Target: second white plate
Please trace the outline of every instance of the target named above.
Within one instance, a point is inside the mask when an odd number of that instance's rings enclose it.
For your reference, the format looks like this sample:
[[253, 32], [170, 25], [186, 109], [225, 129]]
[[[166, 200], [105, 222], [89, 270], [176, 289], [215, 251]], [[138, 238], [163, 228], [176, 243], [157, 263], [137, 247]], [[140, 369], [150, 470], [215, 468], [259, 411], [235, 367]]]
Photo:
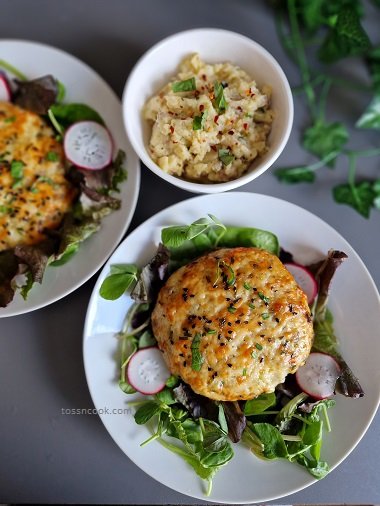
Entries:
[[[380, 348], [378, 333], [380, 326], [379, 294], [365, 266], [353, 249], [336, 231], [316, 216], [293, 204], [268, 196], [246, 193], [228, 193], [193, 198], [172, 206], [149, 219], [129, 235], [114, 253], [104, 268], [96, 284], [89, 304], [84, 333], [84, 361], [88, 384], [95, 405], [107, 430], [125, 454], [145, 472], [168, 487], [198, 499], [205, 499], [203, 485], [192, 469], [176, 455], [172, 454], [155, 441], [141, 449], [140, 443], [149, 437], [147, 426], [137, 426], [127, 402], [134, 398], [123, 393], [117, 385], [118, 365], [115, 358], [118, 346], [115, 335], [120, 329], [131, 300], [126, 294], [113, 303], [99, 297], [99, 287], [109, 272], [110, 265], [116, 263], [136, 263], [142, 267], [154, 254], [162, 227], [175, 224], [187, 224], [211, 212], [227, 225], [252, 226], [269, 230], [278, 235], [281, 246], [293, 253], [296, 261], [307, 264], [322, 258], [331, 247], [346, 252], [349, 258], [339, 269], [333, 282], [329, 306], [335, 317], [335, 330], [341, 341], [342, 354], [358, 377], [365, 391], [365, 398], [355, 400], [336, 396], [336, 405], [331, 411], [332, 432], [324, 435], [322, 456], [333, 469], [352, 451], [366, 431], [378, 407], [380, 395], [380, 370], [378, 363]], [[254, 456], [241, 444], [234, 446], [235, 456], [215, 477], [212, 495], [208, 499], [221, 503], [239, 503], [262, 502], [280, 498], [313, 484], [316, 480], [302, 468], [285, 461], [264, 462]], [[355, 424], [346, 422], [355, 419]]]
[[29, 312], [47, 305], [69, 294], [88, 280], [102, 265], [120, 241], [129, 226], [136, 206], [140, 183], [140, 165], [139, 160], [131, 147], [124, 131], [120, 101], [108, 84], [91, 68], [76, 58], [56, 48], [32, 42], [13, 40], [0, 40], [0, 58], [10, 63], [31, 79], [51, 74], [65, 85], [66, 91], [65, 102], [80, 102], [92, 106], [103, 118], [114, 139], [116, 149], [123, 149], [127, 156], [125, 166], [128, 171], [128, 179], [122, 186], [120, 196], [122, 203], [122, 208], [103, 219], [101, 230], [83, 243], [78, 253], [65, 265], [58, 267], [48, 267], [41, 285], [35, 284], [26, 301], [17, 293], [11, 303], [5, 308], [0, 308], [0, 318]]

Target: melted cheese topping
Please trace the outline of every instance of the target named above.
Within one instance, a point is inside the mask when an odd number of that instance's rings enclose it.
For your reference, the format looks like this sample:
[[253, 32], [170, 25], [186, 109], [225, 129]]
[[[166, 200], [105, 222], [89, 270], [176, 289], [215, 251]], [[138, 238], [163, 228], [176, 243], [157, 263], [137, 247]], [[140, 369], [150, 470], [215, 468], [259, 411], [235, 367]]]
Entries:
[[152, 329], [172, 374], [179, 375], [197, 393], [216, 400], [230, 401], [251, 399], [263, 393], [272, 392], [279, 383], [283, 382], [288, 373], [294, 373], [305, 361], [310, 352], [313, 336], [313, 326], [306, 296], [297, 285], [294, 279], [277, 257], [265, 251], [254, 248], [235, 248], [218, 250], [202, 257], [176, 271], [161, 290], [152, 317]]
[[63, 216], [70, 208], [76, 192], [72, 185], [65, 179], [64, 160], [62, 145], [55, 139], [54, 131], [37, 115], [9, 103], [0, 102], [0, 251], [15, 247], [20, 244], [35, 244], [45, 239], [44, 229], [56, 229], [62, 221]]

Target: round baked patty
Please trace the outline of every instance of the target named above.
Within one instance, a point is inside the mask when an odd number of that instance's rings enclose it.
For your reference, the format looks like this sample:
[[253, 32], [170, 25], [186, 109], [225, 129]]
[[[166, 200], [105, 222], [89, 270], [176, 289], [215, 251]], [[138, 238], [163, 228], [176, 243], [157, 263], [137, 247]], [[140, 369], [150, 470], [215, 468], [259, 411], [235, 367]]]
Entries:
[[215, 400], [230, 401], [251, 399], [263, 393], [272, 392], [278, 384], [283, 382], [288, 373], [293, 373], [304, 363], [310, 352], [313, 336], [313, 325], [306, 296], [278, 258], [267, 251], [255, 248], [235, 248], [218, 250], [201, 257], [173, 273], [160, 292], [152, 316], [153, 331], [171, 372], [181, 377], [195, 392]]
[[18, 245], [36, 244], [46, 239], [45, 230], [54, 229], [60, 225], [66, 212], [71, 208], [76, 191], [65, 177], [63, 149], [61, 143], [56, 140], [56, 135], [52, 128], [38, 115], [23, 109], [11, 103], [0, 102], [0, 251], [12, 248]]

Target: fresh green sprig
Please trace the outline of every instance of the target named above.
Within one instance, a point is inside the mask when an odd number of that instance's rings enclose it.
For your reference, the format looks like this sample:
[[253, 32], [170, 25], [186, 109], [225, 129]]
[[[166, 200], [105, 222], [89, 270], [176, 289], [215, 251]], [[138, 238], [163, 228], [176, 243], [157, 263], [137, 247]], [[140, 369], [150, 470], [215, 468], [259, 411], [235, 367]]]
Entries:
[[276, 9], [276, 24], [278, 35], [287, 53], [300, 69], [301, 85], [296, 88], [296, 92], [304, 92], [312, 124], [304, 131], [302, 142], [305, 149], [319, 158], [317, 162], [307, 165], [280, 168], [274, 173], [280, 182], [291, 183], [314, 182], [316, 178], [316, 171], [327, 165], [333, 169], [336, 160], [342, 155], [348, 157], [348, 182], [333, 187], [333, 197], [336, 202], [349, 205], [368, 219], [371, 208], [379, 208], [378, 181], [362, 180], [357, 181], [352, 174], [356, 172], [352, 168], [360, 156], [376, 156], [380, 154], [377, 150], [364, 150], [372, 153], [363, 155], [356, 151], [354, 158], [352, 152], [346, 148], [349, 138], [348, 129], [341, 121], [327, 122], [325, 118], [325, 111], [329, 93], [332, 86], [347, 87], [367, 92], [371, 90], [366, 86], [349, 82], [319, 70], [318, 75], [314, 75], [308, 63], [307, 40], [312, 36], [321, 34], [325, 37], [316, 52], [320, 60], [329, 64], [346, 57], [362, 55], [367, 59], [372, 79], [373, 99], [356, 123], [357, 128], [365, 128], [380, 129], [380, 47], [372, 48], [369, 38], [361, 24], [363, 9], [360, 2], [347, 0], [341, 3], [322, 0], [315, 2], [303, 2], [299, 0], [288, 0], [285, 9]]
[[220, 229], [222, 234], [227, 228], [213, 215], [209, 214], [207, 218], [202, 218], [194, 222], [187, 226], [172, 226], [162, 229], [161, 236], [162, 242], [166, 247], [177, 248], [187, 241], [191, 240], [211, 229]]

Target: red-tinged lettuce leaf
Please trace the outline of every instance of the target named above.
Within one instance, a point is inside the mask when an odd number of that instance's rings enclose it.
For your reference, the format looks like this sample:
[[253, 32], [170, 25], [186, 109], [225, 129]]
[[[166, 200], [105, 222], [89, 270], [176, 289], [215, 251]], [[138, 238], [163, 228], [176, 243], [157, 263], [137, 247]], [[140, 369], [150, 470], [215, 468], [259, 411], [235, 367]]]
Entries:
[[315, 308], [314, 325], [314, 335], [313, 350], [323, 352], [332, 355], [340, 365], [342, 372], [336, 384], [336, 390], [340, 393], [348, 397], [357, 398], [364, 396], [364, 392], [359, 381], [342, 356], [338, 347], [338, 341], [335, 335], [333, 325], [333, 317], [327, 306], [330, 288], [333, 277], [337, 269], [347, 257], [345, 253], [340, 251], [330, 250], [326, 258], [319, 266], [316, 270], [315, 276], [319, 286], [319, 292]]
[[326, 258], [320, 266], [318, 270], [315, 274], [316, 279], [319, 286], [317, 303], [315, 309], [315, 319], [316, 321], [324, 319], [326, 313], [327, 305], [332, 279], [337, 269], [348, 256], [343, 252], [334, 250], [330, 250]]
[[90, 217], [85, 217], [81, 220], [77, 220], [70, 214], [66, 216], [63, 226], [59, 234], [60, 236], [60, 241], [58, 250], [54, 256], [52, 256], [50, 265], [55, 266], [60, 266], [67, 262], [77, 251], [80, 244], [87, 239], [94, 233], [98, 231], [101, 225], [99, 221]]
[[15, 104], [25, 109], [40, 115], [44, 115], [47, 114], [48, 110], [56, 101], [58, 93], [58, 84], [56, 79], [52, 75], [47, 75], [31, 81], [17, 81], [18, 88], [15, 94], [14, 101]]
[[6, 307], [13, 299], [15, 290], [13, 286], [12, 281], [18, 272], [19, 267], [17, 259], [12, 251], [5, 251], [0, 253], [0, 307]]
[[36, 246], [30, 245], [20, 245], [15, 247], [14, 254], [18, 258], [19, 263], [27, 265], [31, 273], [33, 282], [41, 283], [50, 256], [54, 249], [54, 241], [47, 241]]
[[228, 427], [228, 434], [230, 439], [235, 443], [239, 442], [245, 429], [246, 425], [246, 418], [240, 407], [239, 403], [237, 402], [224, 402], [222, 403]]
[[176, 400], [185, 407], [193, 418], [197, 419], [201, 417], [209, 420], [218, 421], [218, 416], [219, 410], [217, 405], [214, 401], [196, 393], [192, 390], [190, 386], [185, 383], [181, 383], [177, 387], [173, 389], [173, 393]]
[[142, 303], [150, 303], [155, 302], [159, 291], [168, 276], [168, 271], [170, 256], [169, 250], [160, 243], [156, 254], [152, 259], [142, 270], [138, 280], [131, 294], [131, 298], [137, 302]]

